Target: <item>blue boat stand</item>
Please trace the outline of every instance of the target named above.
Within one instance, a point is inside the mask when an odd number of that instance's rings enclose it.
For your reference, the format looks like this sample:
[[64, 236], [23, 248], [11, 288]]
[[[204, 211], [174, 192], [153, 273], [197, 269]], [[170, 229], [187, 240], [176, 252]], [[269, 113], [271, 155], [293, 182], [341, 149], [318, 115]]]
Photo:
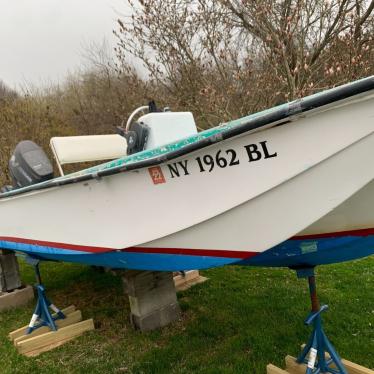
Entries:
[[[304, 323], [313, 326], [313, 330], [308, 342], [300, 355], [297, 359], [297, 363], [303, 363], [307, 364], [306, 374], [332, 373], [339, 374], [348, 374], [347, 370], [344, 367], [340, 357], [333, 346], [328, 339], [323, 329], [321, 314], [328, 309], [327, 305], [320, 306], [317, 294], [314, 268], [308, 268], [304, 269], [296, 269], [298, 278], [308, 278], [310, 297], [311, 299], [312, 309]], [[330, 357], [326, 356], [326, 352]], [[334, 364], [334, 368], [330, 367]]]
[[[46, 296], [44, 287], [42, 284], [39, 266], [40, 260], [27, 255], [26, 260], [27, 263], [33, 266], [35, 272], [37, 283], [35, 287], [37, 294], [37, 303], [32, 317], [28, 327], [26, 331], [26, 335], [31, 333], [37, 329], [43, 326], [47, 326], [53, 331], [57, 331], [57, 327], [55, 321], [61, 319], [65, 319], [66, 317], [62, 311], [49, 301], [49, 300]], [[51, 313], [50, 309], [55, 313], [54, 317]]]

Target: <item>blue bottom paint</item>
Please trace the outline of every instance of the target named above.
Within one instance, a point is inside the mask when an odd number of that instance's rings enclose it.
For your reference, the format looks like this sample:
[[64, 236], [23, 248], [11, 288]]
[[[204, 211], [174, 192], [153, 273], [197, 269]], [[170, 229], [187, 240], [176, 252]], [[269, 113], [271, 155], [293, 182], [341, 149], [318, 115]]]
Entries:
[[362, 237], [355, 236], [335, 237], [301, 240], [288, 240], [254, 257], [239, 262], [236, 264], [244, 265], [274, 267], [307, 267], [340, 262], [347, 261], [364, 257], [374, 254], [374, 235]]
[[0, 241], [0, 248], [22, 252], [44, 260], [62, 261], [114, 268], [167, 271], [173, 271], [195, 269], [203, 269], [232, 264], [271, 267], [306, 267], [352, 260], [374, 254], [374, 235], [362, 237], [352, 236], [302, 240], [288, 240], [266, 251], [248, 259], [240, 260], [233, 258], [202, 256], [126, 252], [122, 251], [105, 253], [90, 253], [78, 251], [66, 250], [27, 244], [23, 244], [4, 241]]
[[[100, 254], [93, 254], [74, 256], [74, 262], [84, 263], [84, 264], [108, 267], [113, 268], [118, 268], [142, 270], [175, 271], [195, 269], [204, 269], [226, 265], [237, 261], [237, 259], [215, 257], [166, 254], [132, 253], [134, 252], [110, 252], [112, 253]], [[72, 255], [59, 255], [57, 260], [69, 262], [72, 262]]]
[[0, 241], [0, 248], [12, 250], [28, 254], [43, 260], [61, 261], [113, 268], [122, 269], [150, 270], [167, 271], [175, 271], [195, 269], [204, 269], [222, 266], [239, 261], [235, 258], [231, 258], [204, 256], [181, 255], [126, 252], [122, 251], [102, 253], [90, 253], [78, 251], [59, 249], [34, 245], [17, 243], [5, 241]]

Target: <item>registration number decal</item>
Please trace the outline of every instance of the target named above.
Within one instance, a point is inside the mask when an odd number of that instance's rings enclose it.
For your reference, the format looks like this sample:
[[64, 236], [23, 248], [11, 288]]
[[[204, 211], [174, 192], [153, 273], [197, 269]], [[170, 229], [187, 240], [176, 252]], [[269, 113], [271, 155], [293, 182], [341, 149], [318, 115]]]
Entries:
[[241, 159], [238, 155], [237, 151], [233, 149], [219, 150], [214, 154], [208, 154], [194, 158], [196, 159], [185, 160], [173, 163], [167, 165], [170, 177], [171, 178], [177, 178], [182, 176], [186, 176], [191, 174], [189, 161], [191, 163], [196, 162], [200, 173], [209, 173], [216, 169], [220, 169], [237, 166], [243, 162], [254, 162], [277, 157], [277, 152], [271, 152], [266, 141], [260, 141], [262, 142], [245, 145], [244, 148], [245, 160]]

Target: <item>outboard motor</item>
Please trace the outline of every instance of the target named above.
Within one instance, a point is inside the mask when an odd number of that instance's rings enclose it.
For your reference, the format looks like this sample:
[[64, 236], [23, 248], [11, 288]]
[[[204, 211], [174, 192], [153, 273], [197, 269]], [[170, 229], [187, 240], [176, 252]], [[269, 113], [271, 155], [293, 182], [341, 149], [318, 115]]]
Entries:
[[128, 120], [125, 128], [121, 126], [117, 126], [117, 133], [125, 138], [127, 142], [127, 155], [129, 155], [143, 151], [145, 148], [147, 143], [149, 132], [149, 128], [146, 124], [137, 122], [132, 122], [132, 119], [140, 112], [146, 110], [149, 112], [158, 111], [158, 110], [154, 101], [151, 101], [148, 106], [144, 106], [140, 107], [134, 111], [131, 115]]
[[19, 188], [39, 183], [53, 178], [54, 176], [53, 167], [49, 159], [43, 149], [33, 142], [27, 140], [21, 142], [17, 145], [9, 162], [9, 169], [13, 183], [13, 188]]
[[123, 136], [124, 136], [127, 141], [127, 154], [129, 155], [140, 152], [145, 149], [145, 146], [147, 142], [149, 129], [146, 125], [138, 122], [134, 122], [130, 124], [128, 132], [123, 130], [124, 129], [119, 128], [118, 133]]

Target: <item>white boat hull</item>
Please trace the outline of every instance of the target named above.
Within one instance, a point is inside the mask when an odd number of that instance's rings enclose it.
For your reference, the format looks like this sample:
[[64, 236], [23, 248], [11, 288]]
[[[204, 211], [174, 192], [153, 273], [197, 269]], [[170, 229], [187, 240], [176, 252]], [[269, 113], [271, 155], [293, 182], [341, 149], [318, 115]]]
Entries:
[[[293, 118], [290, 122], [225, 140], [154, 168], [145, 168], [87, 181], [25, 193], [0, 200], [0, 245], [6, 248], [37, 254], [43, 258], [76, 260], [82, 254], [135, 253], [230, 258], [230, 262], [235, 262], [265, 251], [300, 233], [307, 235], [328, 230], [340, 231], [356, 227], [374, 227], [374, 209], [366, 209], [364, 215], [360, 213], [355, 196], [350, 204], [349, 199], [361, 190], [373, 200], [370, 187], [374, 172], [371, 166], [374, 150], [374, 94], [369, 92]], [[134, 265], [122, 256], [115, 267], [139, 268], [139, 264]], [[169, 270], [178, 267], [170, 262]]]

